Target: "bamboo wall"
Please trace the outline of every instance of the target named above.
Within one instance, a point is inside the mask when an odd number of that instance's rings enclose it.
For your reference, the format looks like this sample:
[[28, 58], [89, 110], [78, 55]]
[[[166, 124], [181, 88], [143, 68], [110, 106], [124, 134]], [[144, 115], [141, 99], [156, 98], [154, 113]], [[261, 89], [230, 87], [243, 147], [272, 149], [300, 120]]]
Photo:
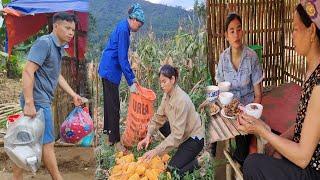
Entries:
[[297, 0], [292, 1], [286, 0], [207, 0], [207, 9], [208, 17], [207, 21], [208, 31], [208, 57], [211, 75], [214, 75], [215, 68], [219, 60], [219, 56], [228, 46], [227, 42], [224, 36], [224, 24], [226, 16], [230, 12], [237, 12], [242, 18], [242, 24], [244, 32], [243, 42], [248, 45], [263, 45], [263, 68], [265, 72], [264, 86], [269, 86], [283, 84], [281, 83], [292, 81], [301, 84], [304, 77], [303, 75], [305, 70], [305, 60], [295, 54], [293, 49], [291, 33], [292, 31], [292, 17], [294, 8], [296, 5]]
[[284, 48], [284, 65], [285, 69], [284, 74], [284, 82], [294, 82], [298, 84], [302, 85], [303, 81], [305, 79], [306, 65], [306, 61], [304, 57], [298, 56], [296, 52], [294, 51], [292, 38], [293, 26], [292, 21], [293, 23], [293, 13], [295, 9], [295, 6], [300, 2], [296, 0], [285, 0], [285, 6], [284, 23], [283, 21], [285, 35]]

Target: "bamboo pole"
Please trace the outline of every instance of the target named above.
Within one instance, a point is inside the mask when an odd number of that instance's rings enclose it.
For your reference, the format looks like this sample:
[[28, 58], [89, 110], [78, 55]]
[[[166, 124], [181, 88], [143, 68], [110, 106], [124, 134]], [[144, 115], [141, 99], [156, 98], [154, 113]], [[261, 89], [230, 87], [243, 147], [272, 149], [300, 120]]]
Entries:
[[[275, 10], [277, 6], [277, 3], [275, 3], [274, 6], [271, 7], [272, 11], [271, 12], [270, 22], [271, 24], [271, 28], [275, 28], [275, 22], [277, 19], [275, 15]], [[274, 47], [275, 39], [275, 31], [271, 31], [270, 44], [271, 50], [271, 54], [274, 54], [275, 52], [275, 48], [277, 47]], [[272, 62], [271, 69], [271, 73], [273, 77], [277, 78], [275, 72], [276, 60], [275, 56], [272, 55], [271, 58], [272, 59], [271, 62]], [[276, 79], [273, 80], [271, 85], [274, 86], [276, 83]], [[273, 19], [275, 20], [272, 20]]]
[[215, 60], [213, 58], [213, 47], [212, 38], [213, 40], [212, 33], [212, 16], [210, 15], [211, 9], [211, 0], [207, 0], [206, 2], [207, 8], [207, 22], [208, 46], [207, 64], [209, 68], [210, 76], [211, 74], [212, 83], [215, 84]]

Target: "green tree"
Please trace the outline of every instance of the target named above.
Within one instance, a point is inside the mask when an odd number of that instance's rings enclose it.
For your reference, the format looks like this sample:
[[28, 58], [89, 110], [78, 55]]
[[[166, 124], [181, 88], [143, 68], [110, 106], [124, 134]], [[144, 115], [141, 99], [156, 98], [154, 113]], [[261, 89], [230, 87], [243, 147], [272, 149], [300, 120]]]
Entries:
[[[4, 23], [0, 30], [0, 71], [4, 71], [4, 69], [7, 73], [7, 77], [10, 78], [20, 78], [25, 61], [25, 57], [30, 48], [37, 37], [47, 33], [49, 31], [48, 30], [47, 26], [43, 27], [37, 34], [31, 37], [27, 40], [14, 47], [12, 50], [10, 57], [3, 51], [5, 51], [6, 31], [7, 30], [5, 25]], [[12, 1], [10, 0], [2, 0], [3, 2], [2, 1], [3, 6], [5, 6]]]
[[206, 26], [206, 6], [204, 2], [204, 1], [199, 2], [198, 0], [195, 0], [194, 5], [194, 11], [197, 16], [199, 20], [199, 24], [203, 26]]

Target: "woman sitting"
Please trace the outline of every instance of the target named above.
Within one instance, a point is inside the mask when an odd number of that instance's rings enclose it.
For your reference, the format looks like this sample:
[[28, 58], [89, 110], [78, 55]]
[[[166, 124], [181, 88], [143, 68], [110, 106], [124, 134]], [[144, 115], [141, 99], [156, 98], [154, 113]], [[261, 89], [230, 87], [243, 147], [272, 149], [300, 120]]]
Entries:
[[298, 109], [293, 138], [289, 139], [279, 136], [265, 129], [261, 120], [244, 114], [240, 115], [238, 119], [240, 129], [248, 133], [256, 134], [267, 140], [284, 159], [280, 159], [261, 154], [253, 154], [248, 156], [244, 163], [244, 179], [260, 180], [265, 179], [279, 179], [283, 180], [292, 179], [303, 179], [309, 180], [316, 179], [320, 179], [320, 90], [320, 4], [320, 0], [304, 1], [296, 7], [293, 23], [294, 30], [293, 35], [293, 42], [295, 47], [295, 51], [300, 55], [305, 56], [307, 60], [307, 74], [306, 79], [303, 85], [303, 89]]
[[191, 171], [199, 165], [196, 158], [203, 148], [204, 144], [204, 131], [199, 114], [196, 112], [195, 107], [187, 93], [182, 90], [177, 84], [178, 76], [178, 70], [170, 65], [165, 65], [161, 67], [159, 75], [161, 88], [164, 93], [161, 103], [154, 117], [150, 122], [148, 126], [148, 131], [147, 135], [143, 140], [139, 142], [137, 147], [139, 151], [143, 148], [147, 148], [151, 140], [152, 135], [159, 129], [160, 131], [166, 138], [154, 149], [147, 152], [143, 155], [143, 159], [149, 160], [153, 158], [154, 156], [163, 154], [177, 148], [177, 152], [173, 156], [168, 165], [170, 170], [177, 170], [178, 174], [182, 176], [186, 171]]
[[[231, 13], [226, 17], [225, 28], [225, 36], [227, 40], [230, 45], [220, 56], [220, 57], [216, 74], [216, 80], [219, 84], [219, 82], [227, 81], [231, 83], [230, 91], [233, 93], [235, 98], [239, 99], [242, 104], [246, 105], [253, 102], [256, 103], [261, 103], [262, 90], [261, 89], [261, 83], [263, 79], [263, 74], [261, 65], [259, 63], [257, 54], [251, 49], [242, 43], [243, 34], [241, 17], [235, 13]], [[233, 156], [241, 165], [249, 153], [249, 145], [252, 138], [251, 134], [245, 136], [236, 136], [235, 140], [236, 140], [237, 147], [233, 155]], [[215, 155], [216, 143], [212, 144], [212, 154]]]

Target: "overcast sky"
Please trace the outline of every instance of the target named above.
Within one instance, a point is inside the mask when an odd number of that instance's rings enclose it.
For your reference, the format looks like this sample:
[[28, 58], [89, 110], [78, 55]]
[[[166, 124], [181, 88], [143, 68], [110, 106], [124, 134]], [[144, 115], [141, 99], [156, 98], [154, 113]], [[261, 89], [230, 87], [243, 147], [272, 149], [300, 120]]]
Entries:
[[[186, 9], [193, 9], [194, 0], [146, 0], [153, 3], [162, 4], [170, 6], [180, 6]], [[199, 2], [203, 1], [205, 0], [199, 0]]]

